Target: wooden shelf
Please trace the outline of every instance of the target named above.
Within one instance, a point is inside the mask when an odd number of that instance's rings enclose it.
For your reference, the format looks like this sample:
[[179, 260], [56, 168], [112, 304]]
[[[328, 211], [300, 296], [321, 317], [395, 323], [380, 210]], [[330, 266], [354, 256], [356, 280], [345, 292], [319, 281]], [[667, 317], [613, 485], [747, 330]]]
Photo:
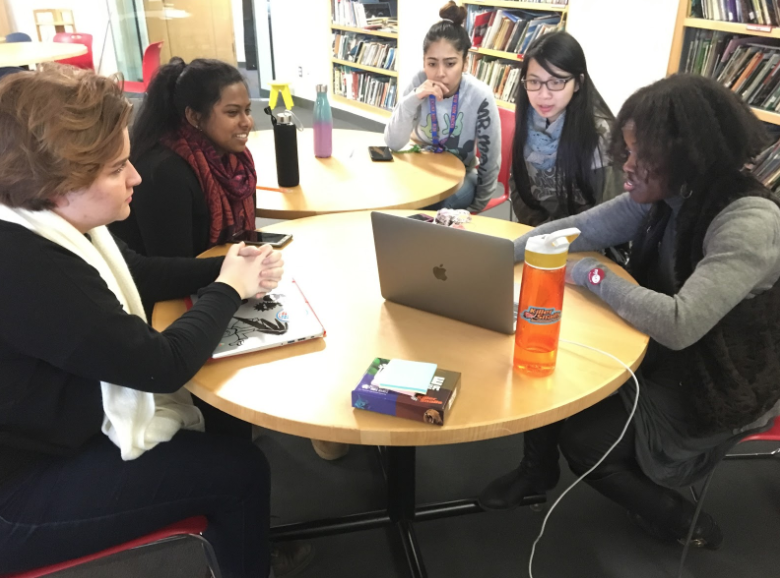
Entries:
[[486, 1], [472, 0], [464, 0], [462, 4], [476, 5], [488, 7], [506, 8], [510, 8], [530, 10], [568, 12], [568, 5], [526, 2], [509, 0], [490, 0]]
[[380, 31], [376, 30], [368, 30], [361, 28], [352, 27], [332, 24], [330, 29], [369, 35], [392, 39], [398, 39], [398, 33]]
[[390, 110], [347, 98], [337, 94], [333, 93], [330, 96], [334, 102], [350, 106], [388, 118], [392, 116], [392, 111]]
[[523, 54], [514, 53], [483, 48], [471, 48], [470, 52], [476, 53], [484, 55], [489, 56], [521, 62], [523, 61]]
[[684, 19], [684, 26], [688, 28], [693, 28], [756, 36], [775, 38], [780, 38], [780, 28], [762, 25], [738, 23], [726, 22], [703, 19], [699, 18], [688, 17]]
[[515, 105], [514, 103], [510, 103], [499, 99], [496, 99], [496, 103], [499, 107], [513, 111], [515, 110]]
[[334, 58], [332, 58], [332, 63], [346, 66], [382, 75], [387, 76], [394, 77], [398, 77], [398, 72], [396, 71], [383, 69], [364, 65], [352, 62], [342, 60]]
[[780, 114], [775, 112], [757, 108], [751, 107], [753, 112], [761, 121], [777, 125], [780, 125]]

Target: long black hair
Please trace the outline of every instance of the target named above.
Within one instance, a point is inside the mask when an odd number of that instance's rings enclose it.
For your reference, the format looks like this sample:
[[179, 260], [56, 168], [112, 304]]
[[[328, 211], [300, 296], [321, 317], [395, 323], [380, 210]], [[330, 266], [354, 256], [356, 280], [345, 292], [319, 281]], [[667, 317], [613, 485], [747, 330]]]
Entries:
[[[586, 59], [581, 46], [571, 35], [563, 31], [557, 31], [543, 36], [534, 41], [525, 53], [520, 75], [521, 80], [526, 78], [529, 62], [533, 59], [549, 73], [558, 77], [550, 68], [555, 67], [572, 76], [579, 87], [566, 109], [566, 116], [559, 143], [556, 162], [557, 184], [565, 195], [570, 215], [576, 213], [575, 186], [590, 206], [595, 205], [595, 194], [592, 171], [594, 154], [599, 144], [596, 116], [611, 121], [615, 118], [594, 85], [588, 73]], [[530, 182], [524, 156], [528, 130], [528, 112], [530, 105], [528, 95], [522, 83], [518, 83], [516, 99], [516, 126], [513, 145], [512, 169], [517, 191], [524, 203], [533, 209], [540, 209], [541, 205], [531, 196]]]
[[133, 125], [131, 136], [131, 160], [134, 161], [158, 144], [164, 135], [177, 129], [180, 123], [185, 120], [185, 111], [188, 107], [206, 119], [214, 106], [220, 99], [223, 88], [241, 82], [246, 86], [246, 81], [236, 68], [224, 62], [213, 59], [196, 59], [187, 65], [181, 58], [174, 57], [168, 64], [160, 68], [149, 86], [143, 106]]
[[466, 7], [461, 6], [457, 6], [455, 2], [451, 0], [439, 10], [439, 14], [442, 20], [434, 24], [429, 30], [424, 38], [423, 47], [423, 53], [426, 53], [431, 44], [443, 39], [451, 43], [455, 50], [461, 53], [465, 62], [468, 52], [472, 45], [468, 34], [463, 26], [467, 13]]

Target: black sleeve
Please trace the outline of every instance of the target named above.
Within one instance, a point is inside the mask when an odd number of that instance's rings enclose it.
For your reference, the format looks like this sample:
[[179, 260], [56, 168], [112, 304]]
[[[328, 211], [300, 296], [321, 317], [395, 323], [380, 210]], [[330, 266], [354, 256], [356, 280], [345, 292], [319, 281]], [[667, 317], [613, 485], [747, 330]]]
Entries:
[[192, 171], [183, 159], [173, 156], [168, 159], [155, 165], [151, 173], [143, 175], [143, 181], [135, 190], [131, 207], [147, 254], [162, 256], [195, 256], [193, 225], [194, 219], [193, 202], [202, 192]]
[[42, 360], [68, 373], [153, 393], [170, 393], [183, 386], [211, 356], [241, 301], [234, 288], [221, 283], [213, 283], [205, 288], [196, 304], [162, 333], [155, 331], [138, 316], [127, 314], [93, 267], [63, 248], [30, 233], [23, 241], [30, 251], [21, 252], [10, 247], [0, 248], [0, 261], [5, 275], [0, 290], [0, 339], [14, 346], [21, 354]]
[[121, 239], [114, 237], [117, 244], [127, 263], [145, 306], [154, 304], [159, 301], [182, 298], [195, 293], [215, 280], [219, 274], [224, 257], [219, 257], [200, 259], [180, 257], [147, 257], [139, 254], [129, 248]]

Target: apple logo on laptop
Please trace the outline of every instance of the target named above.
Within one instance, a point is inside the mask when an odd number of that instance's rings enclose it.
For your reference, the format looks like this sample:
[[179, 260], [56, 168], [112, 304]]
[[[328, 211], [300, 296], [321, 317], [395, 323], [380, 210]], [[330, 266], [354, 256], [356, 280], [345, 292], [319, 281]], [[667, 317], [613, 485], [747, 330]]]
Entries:
[[445, 281], [447, 280], [446, 270], [443, 265], [444, 264], [440, 264], [438, 267], [434, 267], [433, 270], [434, 277], [440, 280]]

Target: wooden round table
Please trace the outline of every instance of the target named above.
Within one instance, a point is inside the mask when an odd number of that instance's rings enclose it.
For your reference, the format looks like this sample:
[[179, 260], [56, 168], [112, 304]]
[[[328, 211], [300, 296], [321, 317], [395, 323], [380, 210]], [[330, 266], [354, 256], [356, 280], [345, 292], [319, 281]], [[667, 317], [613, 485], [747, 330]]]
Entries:
[[[573, 345], [561, 344], [556, 372], [548, 378], [531, 378], [512, 371], [513, 337], [382, 300], [380, 293], [369, 212], [335, 214], [280, 223], [263, 230], [293, 233], [294, 239], [283, 251], [287, 273], [297, 280], [328, 333], [325, 338], [213, 362], [206, 364], [188, 385], [192, 393], [231, 415], [267, 428], [304, 437], [355, 444], [416, 446], [474, 441], [514, 434], [560, 420], [600, 401], [628, 379], [627, 371], [607, 357]], [[374, 357], [397, 358], [436, 363], [440, 367], [462, 373], [461, 390], [443, 428], [351, 408], [350, 395]], [[639, 366], [649, 338], [627, 324], [593, 294], [582, 288], [566, 287], [561, 337], [608, 351], [633, 368]], [[475, 231], [513, 239], [529, 229], [518, 223], [477, 216], [467, 228]], [[155, 308], [153, 322], [157, 330], [166, 327], [184, 311], [184, 302], [165, 302]], [[622, 268], [599, 256], [609, 269], [628, 279]], [[520, 280], [523, 265], [515, 266], [516, 281]]]
[[[561, 420], [603, 399], [628, 379], [628, 373], [612, 359], [576, 346], [561, 343], [556, 372], [548, 378], [530, 378], [512, 371], [513, 337], [384, 301], [380, 294], [369, 211], [327, 215], [279, 223], [263, 230], [291, 233], [295, 238], [283, 249], [287, 274], [296, 278], [328, 333], [325, 338], [207, 363], [187, 385], [192, 393], [233, 416], [281, 432], [328, 441], [378, 445], [387, 484], [387, 508], [321, 520], [292, 523], [272, 528], [272, 540], [309, 539], [327, 535], [392, 526], [399, 532], [411, 578], [428, 577], [413, 526], [418, 522], [482, 511], [474, 498], [424, 505], [416, 504], [416, 446], [465, 442], [510, 435]], [[350, 394], [375, 356], [431, 362], [462, 373], [460, 391], [443, 427], [351, 408]], [[626, 323], [585, 288], [566, 287], [561, 337], [608, 351], [635, 369], [642, 359], [649, 339]], [[529, 228], [517, 223], [477, 216], [467, 229], [514, 240]], [[184, 303], [179, 301], [157, 304], [152, 323], [160, 331], [184, 313]], [[620, 267], [596, 255], [608, 268], [624, 278], [630, 278]], [[526, 496], [523, 506], [545, 502], [545, 496]], [[515, 279], [519, 282], [523, 266], [515, 266]], [[224, 246], [206, 254], [224, 254]], [[390, 211], [395, 214], [408, 215], [414, 211]]]
[[[465, 171], [463, 163], [452, 154], [414, 153], [394, 154], [393, 162], [374, 162], [369, 157], [368, 146], [384, 146], [383, 134], [353, 130], [333, 130], [333, 153], [330, 158], [322, 159], [314, 157], [313, 130], [308, 129], [297, 133], [300, 183], [285, 193], [258, 189], [256, 215], [262, 218], [293, 219], [331, 213], [383, 209], [411, 209], [425, 207], [448, 197], [459, 189], [463, 182]], [[278, 188], [273, 131], [263, 130], [250, 134], [248, 146], [253, 155], [258, 177], [258, 186]]]
[[87, 53], [87, 47], [81, 44], [50, 42], [23, 42], [9, 43], [0, 43], [0, 66], [15, 66], [34, 65], [38, 63], [58, 60], [82, 55]]

